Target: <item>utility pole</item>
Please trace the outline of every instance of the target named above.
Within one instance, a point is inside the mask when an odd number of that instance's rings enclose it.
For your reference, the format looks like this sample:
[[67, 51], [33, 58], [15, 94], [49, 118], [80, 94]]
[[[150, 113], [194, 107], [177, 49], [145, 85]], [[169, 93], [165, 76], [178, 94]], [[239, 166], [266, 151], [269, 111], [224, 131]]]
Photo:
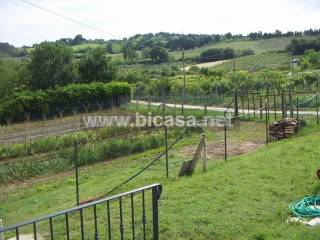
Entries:
[[184, 50], [182, 54], [183, 66], [183, 94], [182, 109], [182, 114], [184, 114], [184, 107], [186, 95], [186, 78], [185, 74], [186, 76], [185, 71], [185, 54]]

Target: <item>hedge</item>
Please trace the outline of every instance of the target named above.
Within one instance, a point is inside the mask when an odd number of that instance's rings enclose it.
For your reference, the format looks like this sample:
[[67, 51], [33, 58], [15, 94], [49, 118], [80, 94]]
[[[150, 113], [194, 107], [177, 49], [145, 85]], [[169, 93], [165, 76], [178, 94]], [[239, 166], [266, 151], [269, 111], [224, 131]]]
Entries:
[[0, 122], [3, 123], [10, 119], [11, 121], [18, 120], [24, 120], [26, 113], [30, 113], [30, 116], [34, 118], [40, 117], [44, 114], [49, 115], [54, 115], [60, 112], [72, 112], [75, 108], [79, 111], [83, 110], [83, 106], [86, 104], [102, 102], [103, 103], [112, 103], [116, 105], [120, 103], [121, 100], [128, 99], [131, 94], [131, 87], [128, 83], [122, 82], [115, 82], [105, 83], [96, 82], [88, 84], [72, 84], [54, 89], [33, 91], [25, 91], [15, 94], [11, 97], [0, 103]]

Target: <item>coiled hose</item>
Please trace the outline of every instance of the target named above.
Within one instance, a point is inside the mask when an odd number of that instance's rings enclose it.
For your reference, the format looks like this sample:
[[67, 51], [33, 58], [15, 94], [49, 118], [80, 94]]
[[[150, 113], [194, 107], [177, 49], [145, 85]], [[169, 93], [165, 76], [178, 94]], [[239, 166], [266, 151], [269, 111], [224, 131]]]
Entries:
[[297, 217], [308, 218], [320, 217], [320, 196], [308, 196], [300, 200], [294, 202], [289, 205], [289, 208]]

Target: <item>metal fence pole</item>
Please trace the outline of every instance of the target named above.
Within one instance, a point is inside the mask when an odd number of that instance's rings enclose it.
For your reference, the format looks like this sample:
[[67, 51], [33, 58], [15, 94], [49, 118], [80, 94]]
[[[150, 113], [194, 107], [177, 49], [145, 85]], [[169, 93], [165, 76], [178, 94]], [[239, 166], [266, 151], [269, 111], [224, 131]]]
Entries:
[[255, 97], [255, 93], [252, 94], [253, 106], [253, 111], [254, 109], [253, 116], [255, 119], [256, 115], [256, 110]]
[[268, 147], [269, 141], [268, 126], [268, 110], [267, 103], [265, 103], [265, 118], [266, 132], [266, 143]]
[[263, 115], [262, 110], [262, 97], [263, 96], [259, 95], [259, 100], [260, 108], [259, 106], [260, 110], [260, 118], [261, 120]]
[[238, 101], [238, 94], [237, 90], [235, 90], [234, 95], [234, 116], [238, 116], [239, 114], [238, 108], [239, 110]]
[[76, 185], [76, 202], [78, 206], [80, 204], [79, 189], [79, 174], [78, 170], [79, 166], [78, 161], [78, 144], [76, 141], [74, 144], [74, 153], [75, 169]]
[[274, 107], [274, 119], [277, 120], [277, 108], [276, 99], [276, 95], [274, 91], [274, 105], [273, 103]]
[[227, 161], [227, 128], [226, 113], [227, 113], [225, 110], [224, 115], [224, 160]]
[[165, 150], [166, 166], [166, 176], [168, 179], [169, 175], [169, 171], [168, 160], [168, 139], [167, 130], [167, 126], [164, 126], [165, 140]]
[[205, 135], [203, 132], [202, 137], [204, 142], [203, 153], [203, 172], [206, 172], [207, 168], [207, 148], [205, 140]]
[[296, 107], [296, 119], [299, 120], [299, 100], [297, 95], [296, 102], [297, 106]]
[[282, 90], [281, 97], [281, 104], [282, 114], [282, 118], [285, 118], [286, 116], [286, 112], [284, 100], [285, 100], [284, 97], [284, 93]]

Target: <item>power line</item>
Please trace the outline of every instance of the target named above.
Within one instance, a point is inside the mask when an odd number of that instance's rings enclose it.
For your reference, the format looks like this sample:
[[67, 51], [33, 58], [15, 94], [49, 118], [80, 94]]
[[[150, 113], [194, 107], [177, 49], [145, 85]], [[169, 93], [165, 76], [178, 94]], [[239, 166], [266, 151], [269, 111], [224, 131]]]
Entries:
[[65, 19], [72, 22], [99, 32], [116, 37], [117, 38], [122, 38], [112, 33], [110, 33], [95, 27], [79, 21], [75, 19], [69, 17], [61, 14], [57, 12], [51, 10], [36, 4], [30, 2], [25, 0], [19, 0], [29, 5], [47, 12]]

